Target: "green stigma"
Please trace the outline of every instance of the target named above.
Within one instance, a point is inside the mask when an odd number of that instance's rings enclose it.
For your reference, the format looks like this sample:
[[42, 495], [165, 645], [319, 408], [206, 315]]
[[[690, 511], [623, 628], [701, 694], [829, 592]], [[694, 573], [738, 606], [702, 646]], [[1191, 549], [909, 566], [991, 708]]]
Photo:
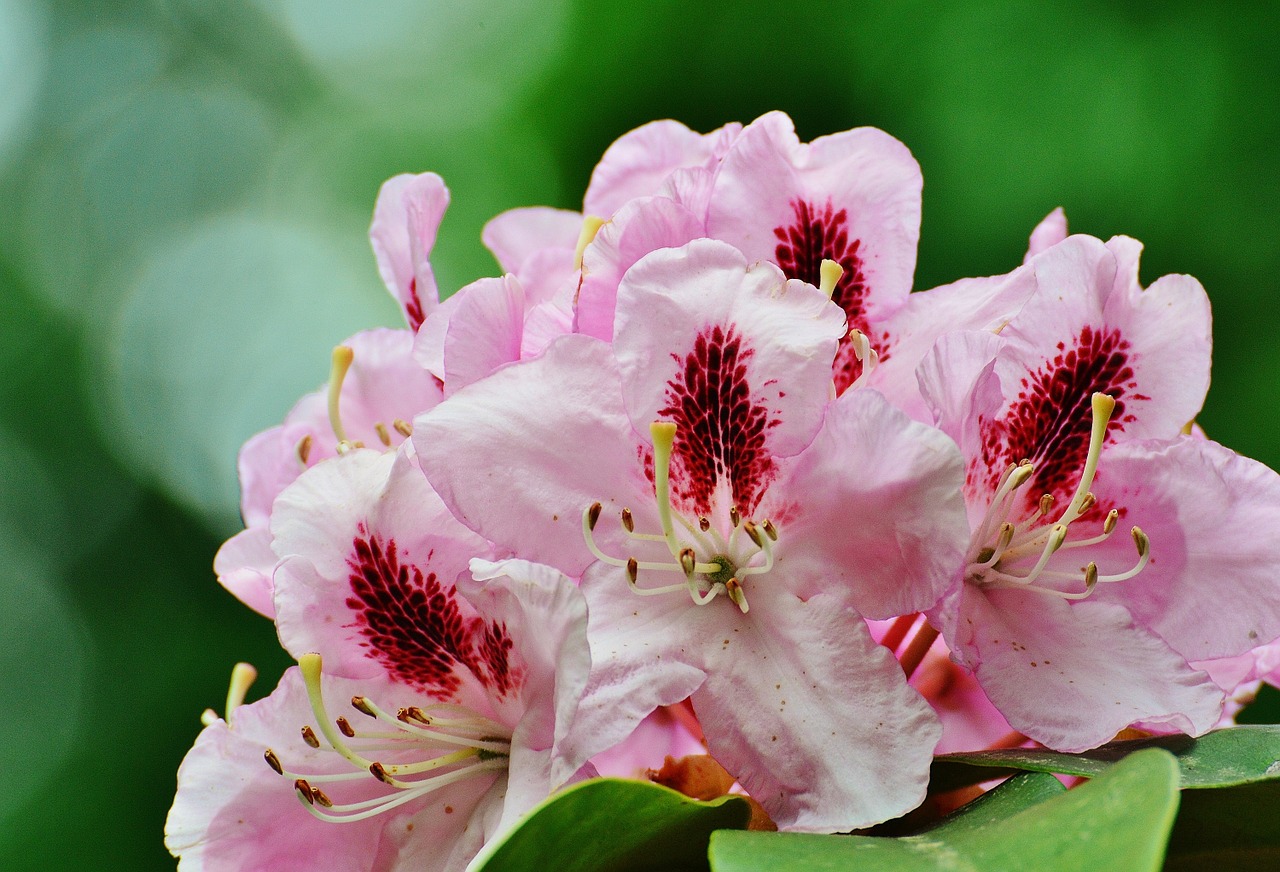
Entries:
[[723, 584], [727, 582], [735, 576], [737, 570], [729, 560], [723, 555], [717, 555], [711, 558], [708, 562], [716, 564], [720, 567], [717, 571], [705, 574], [706, 578], [713, 583], [718, 583]]

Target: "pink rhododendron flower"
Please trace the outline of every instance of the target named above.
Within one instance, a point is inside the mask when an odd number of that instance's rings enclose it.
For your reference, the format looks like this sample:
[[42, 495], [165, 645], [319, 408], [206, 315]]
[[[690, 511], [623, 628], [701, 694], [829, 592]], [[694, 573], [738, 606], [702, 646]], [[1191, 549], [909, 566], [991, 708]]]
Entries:
[[[569, 775], [558, 776], [556, 740], [568, 730], [589, 670], [585, 604], [578, 588], [556, 570], [519, 561], [487, 562], [488, 545], [453, 519], [424, 479], [406, 448], [394, 453], [355, 449], [305, 473], [278, 498], [272, 520], [273, 546], [282, 559], [274, 578], [277, 625], [282, 643], [300, 662], [273, 695], [207, 727], [184, 763], [167, 829], [169, 849], [182, 858], [182, 869], [462, 869], [488, 839], [546, 796]], [[335, 719], [328, 707], [349, 700], [353, 708]]]
[[578, 574], [590, 608], [593, 679], [566, 746], [569, 767], [623, 740], [648, 713], [691, 696], [713, 754], [785, 829], [833, 832], [899, 815], [921, 800], [938, 727], [926, 704], [907, 687], [897, 662], [870, 637], [861, 615], [883, 618], [932, 606], [964, 548], [959, 459], [949, 439], [902, 416], [874, 392], [851, 392], [831, 404], [831, 362], [845, 329], [843, 312], [814, 287], [787, 278], [770, 263], [749, 266], [741, 253], [723, 242], [703, 240], [650, 254], [628, 272], [619, 289], [613, 346], [587, 336], [562, 337], [539, 358], [505, 368], [457, 393], [415, 422], [415, 442], [424, 470], [456, 515], [502, 549]]
[[254, 436], [242, 447], [238, 465], [242, 492], [241, 513], [247, 528], [226, 542], [215, 557], [214, 567], [221, 583], [247, 605], [268, 617], [274, 617], [271, 576], [277, 561], [268, 527], [275, 498], [306, 469], [338, 456], [340, 446], [361, 445], [392, 449], [402, 444], [411, 432], [409, 421], [420, 412], [435, 405], [442, 397], [440, 386], [412, 357], [413, 335], [407, 330], [376, 329], [357, 334], [335, 350], [334, 368], [328, 387], [303, 397], [286, 417], [284, 423]]
[[[649, 252], [705, 237], [727, 240], [749, 258], [776, 263], [786, 275], [823, 288], [844, 311], [851, 331], [842, 339], [832, 369], [838, 393], [857, 383], [877, 388], [912, 417], [931, 422], [930, 412], [918, 392], [914, 369], [943, 332], [965, 329], [992, 329], [1012, 317], [1035, 286], [1029, 269], [989, 278], [967, 279], [923, 293], [910, 294], [919, 231], [921, 178], [919, 168], [906, 146], [879, 130], [863, 127], [800, 144], [788, 116], [774, 111], [752, 122], [730, 143], [719, 162], [673, 174], [658, 195], [636, 198], [621, 206], [584, 249], [575, 329], [608, 341], [614, 339], [616, 290], [625, 271]], [[827, 280], [820, 273], [824, 259], [840, 264]]]
[[1166, 276], [1145, 290], [1138, 284], [1139, 245], [1132, 240], [1072, 237], [1031, 259], [1039, 291], [998, 334], [967, 333], [945, 336], [921, 369], [921, 383], [937, 409], [939, 425], [956, 439], [967, 459], [965, 490], [973, 536], [952, 592], [934, 615], [952, 649], [1015, 729], [1057, 750], [1075, 751], [1101, 744], [1130, 724], [1200, 734], [1219, 721], [1223, 691], [1188, 662], [1239, 655], [1280, 634], [1280, 606], [1273, 571], [1280, 549], [1272, 537], [1247, 532], [1280, 528], [1280, 476], [1204, 438], [1180, 435], [1199, 410], [1208, 386], [1210, 343], [1208, 302], [1200, 285], [1187, 276]]

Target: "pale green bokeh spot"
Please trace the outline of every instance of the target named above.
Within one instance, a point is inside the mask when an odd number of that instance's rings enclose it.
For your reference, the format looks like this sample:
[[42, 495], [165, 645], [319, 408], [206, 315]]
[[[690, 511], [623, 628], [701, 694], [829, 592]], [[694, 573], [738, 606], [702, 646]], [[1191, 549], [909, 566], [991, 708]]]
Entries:
[[146, 265], [121, 308], [114, 331], [107, 331], [105, 348], [108, 389], [100, 418], [104, 437], [142, 478], [156, 483], [222, 533], [235, 532], [239, 492], [234, 461], [241, 444], [255, 432], [279, 422], [300, 395], [321, 385], [327, 377], [331, 347], [362, 328], [396, 322], [398, 312], [379, 282], [366, 241], [281, 219], [243, 213], [215, 220], [159, 252]]
[[0, 95], [0, 164], [3, 168], [17, 143], [28, 130], [48, 60], [48, 34], [47, 13], [43, 4], [24, 0], [0, 0]]

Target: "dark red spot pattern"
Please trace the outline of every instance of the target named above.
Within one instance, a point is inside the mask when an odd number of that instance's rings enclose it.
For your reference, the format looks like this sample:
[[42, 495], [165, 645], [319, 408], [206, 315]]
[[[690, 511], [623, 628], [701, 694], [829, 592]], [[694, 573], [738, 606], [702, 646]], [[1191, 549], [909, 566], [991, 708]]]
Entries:
[[408, 298], [403, 304], [409, 327], [416, 332], [423, 322], [425, 317], [422, 304], [416, 286], [416, 277], [411, 277], [408, 288]]
[[680, 369], [668, 383], [664, 406], [658, 415], [677, 424], [672, 463], [672, 493], [678, 505], [699, 515], [710, 515], [712, 498], [719, 480], [727, 480], [732, 500], [744, 515], [751, 516], [774, 473], [774, 462], [766, 447], [766, 431], [779, 422], [765, 407], [753, 401], [747, 378], [747, 363], [754, 354], [732, 327], [716, 325], [705, 328], [695, 339], [694, 348], [682, 359], [673, 355]]
[[[830, 197], [822, 208], [801, 199], [792, 200], [793, 220], [790, 225], [773, 229], [776, 239], [775, 260], [786, 275], [819, 286], [821, 261], [828, 258], [840, 264], [844, 271], [834, 290], [832, 298], [844, 311], [850, 328], [856, 328], [867, 334], [883, 358], [886, 353], [868, 328], [864, 311], [864, 301], [869, 289], [863, 270], [864, 262], [860, 239], [849, 239], [848, 209], [835, 209]], [[862, 368], [846, 338], [841, 343], [833, 367], [837, 390], [841, 392], [861, 374]]]
[[359, 644], [397, 680], [441, 701], [452, 697], [462, 685], [466, 670], [497, 696], [504, 696], [517, 686], [519, 677], [511, 661], [512, 642], [504, 624], [465, 612], [452, 586], [441, 585], [435, 573], [401, 559], [395, 540], [369, 535], [366, 525], [360, 526], [347, 561], [351, 594], [345, 601], [356, 617], [352, 625], [360, 634]]
[[1008, 465], [1028, 458], [1037, 466], [1033, 484], [1025, 488], [1028, 500], [1037, 501], [1042, 493], [1052, 494], [1060, 506], [1073, 495], [1087, 457], [1092, 425], [1091, 397], [1096, 391], [1108, 394], [1117, 401], [1106, 431], [1108, 442], [1134, 417], [1126, 411], [1125, 396], [1135, 399], [1136, 380], [1129, 356], [1130, 346], [1117, 329], [1098, 329], [1085, 325], [1074, 344], [1059, 343], [1056, 356], [1037, 371], [1022, 379], [1018, 394], [1002, 421], [990, 422], [984, 429], [983, 455], [992, 487]]

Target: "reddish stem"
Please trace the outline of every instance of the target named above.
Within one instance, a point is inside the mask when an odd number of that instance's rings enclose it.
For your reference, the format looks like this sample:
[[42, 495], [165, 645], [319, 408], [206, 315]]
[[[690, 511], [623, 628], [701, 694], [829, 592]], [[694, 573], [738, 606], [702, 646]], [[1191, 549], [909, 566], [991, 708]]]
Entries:
[[914, 625], [918, 617], [918, 613], [913, 613], [897, 618], [879, 642], [891, 651], [895, 651], [905, 638], [910, 630]]
[[939, 635], [939, 631], [933, 627], [926, 621], [918, 630], [900, 659], [900, 663], [908, 679], [912, 676]]

